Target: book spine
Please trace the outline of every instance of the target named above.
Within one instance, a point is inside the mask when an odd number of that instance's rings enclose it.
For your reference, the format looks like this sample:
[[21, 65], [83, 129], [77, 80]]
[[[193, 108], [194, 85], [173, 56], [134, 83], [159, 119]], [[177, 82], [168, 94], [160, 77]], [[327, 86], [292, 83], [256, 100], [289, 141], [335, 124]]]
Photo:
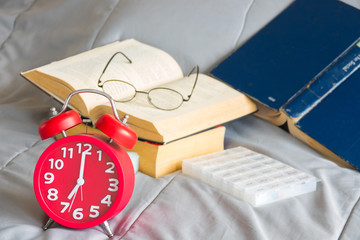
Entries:
[[359, 39], [322, 71], [290, 100], [284, 105], [283, 109], [288, 116], [296, 122], [298, 121], [309, 112], [327, 96], [351, 75], [360, 68], [360, 37]]

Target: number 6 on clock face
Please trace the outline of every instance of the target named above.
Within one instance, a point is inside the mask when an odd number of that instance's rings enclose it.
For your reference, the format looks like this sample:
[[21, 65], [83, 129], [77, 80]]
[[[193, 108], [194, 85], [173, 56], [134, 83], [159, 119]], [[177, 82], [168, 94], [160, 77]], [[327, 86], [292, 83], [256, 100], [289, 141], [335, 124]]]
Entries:
[[34, 176], [34, 190], [39, 203], [48, 216], [58, 223], [71, 228], [86, 228], [98, 225], [118, 214], [126, 205], [130, 199], [134, 185], [134, 170], [130, 159], [125, 150], [116, 144], [109, 144], [106, 138], [100, 135], [87, 135], [76, 135], [60, 139], [48, 147], [41, 156], [35, 169]]

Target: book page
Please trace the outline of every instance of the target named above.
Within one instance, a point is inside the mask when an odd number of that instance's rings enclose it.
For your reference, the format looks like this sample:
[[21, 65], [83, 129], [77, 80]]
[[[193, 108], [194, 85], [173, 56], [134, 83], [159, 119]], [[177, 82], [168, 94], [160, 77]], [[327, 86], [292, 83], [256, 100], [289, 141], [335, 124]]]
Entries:
[[[116, 103], [117, 108], [122, 112], [130, 114], [129, 125], [138, 132], [139, 137], [156, 141], [163, 142], [171, 141], [179, 137], [194, 133], [207, 128], [212, 127], [243, 115], [248, 114], [256, 109], [255, 105], [243, 94], [230, 87], [226, 84], [207, 75], [199, 74], [199, 78], [191, 98], [188, 102], [184, 102], [178, 109], [169, 111], [160, 110], [154, 107], [149, 103], [147, 94], [139, 93], [132, 101], [125, 103]], [[191, 92], [195, 79], [195, 73], [190, 76], [164, 85], [163, 86], [179, 91], [186, 99]], [[101, 115], [101, 108], [96, 108], [99, 112], [93, 115]], [[141, 129], [146, 130], [146, 135], [142, 136]], [[149, 136], [149, 131], [154, 131], [154, 136]], [[163, 136], [158, 139], [152, 139], [156, 135]], [[136, 121], [143, 118], [147, 122], [141, 121]], [[152, 126], [147, 123], [152, 123]]]
[[[169, 111], [160, 110], [152, 106], [147, 99], [147, 94], [138, 94], [135, 99], [130, 102], [124, 103], [116, 103], [118, 109], [133, 114], [142, 119], [145, 119], [151, 122], [154, 122], [174, 117], [204, 108], [204, 107], [231, 99], [242, 94], [224, 83], [204, 74], [199, 74], [198, 81], [191, 98], [188, 102], [184, 102], [180, 108]], [[182, 94], [185, 99], [190, 94], [195, 81], [196, 74], [192, 74], [191, 76], [165, 84], [161, 86], [175, 90]]]
[[[63, 80], [69, 84], [75, 89], [93, 89], [102, 90], [98, 85], [98, 80], [107, 63], [114, 54], [120, 51], [126, 55], [132, 62], [131, 64], [125, 57], [120, 54], [116, 55], [108, 66], [105, 72], [101, 78], [102, 83], [107, 80], [122, 80], [130, 83], [135, 86], [137, 90], [143, 91], [176, 79], [182, 78], [183, 76], [180, 66], [177, 63], [170, 55], [163, 51], [154, 47], [144, 44], [133, 39], [115, 42], [111, 44], [96, 48], [86, 52], [37, 68], [36, 70]], [[83, 94], [82, 97], [90, 109], [100, 103], [107, 102], [106, 98], [99, 95], [89, 94]]]

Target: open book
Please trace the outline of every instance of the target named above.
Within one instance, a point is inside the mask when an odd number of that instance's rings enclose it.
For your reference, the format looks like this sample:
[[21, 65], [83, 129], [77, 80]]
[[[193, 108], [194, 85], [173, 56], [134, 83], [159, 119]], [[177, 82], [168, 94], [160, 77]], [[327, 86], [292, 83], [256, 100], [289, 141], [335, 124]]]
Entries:
[[[137, 90], [146, 92], [155, 87], [164, 87], [175, 90], [185, 96], [190, 94], [194, 85], [196, 74], [185, 77], [178, 63], [166, 52], [132, 39], [112, 43], [32, 70], [20, 73], [27, 79], [58, 100], [63, 102], [71, 91], [82, 89], [89, 89], [104, 90], [98, 86], [98, 81], [101, 76], [102, 81], [114, 79], [131, 83]], [[120, 116], [126, 114], [130, 115], [128, 123], [137, 133], [139, 138], [162, 143], [170, 142], [196, 133], [254, 112], [257, 108], [250, 99], [221, 81], [204, 74], [199, 74], [197, 83], [190, 100], [175, 110], [166, 111], [155, 108], [147, 100], [146, 94], [137, 94], [133, 100], [124, 103], [116, 101], [116, 107]], [[112, 112], [107, 99], [100, 95], [85, 93], [72, 98], [70, 105], [84, 116], [91, 118], [94, 122], [103, 114]], [[119, 56], [110, 63], [102, 77], [101, 74], [109, 60], [117, 51], [126, 55], [130, 61], [123, 56]]]

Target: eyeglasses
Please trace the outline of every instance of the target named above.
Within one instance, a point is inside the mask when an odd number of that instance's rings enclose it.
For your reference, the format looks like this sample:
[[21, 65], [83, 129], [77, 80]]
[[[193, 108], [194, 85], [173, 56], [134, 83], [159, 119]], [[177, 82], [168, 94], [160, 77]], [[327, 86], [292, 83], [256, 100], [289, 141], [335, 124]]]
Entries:
[[196, 69], [196, 74], [194, 84], [192, 88], [191, 92], [186, 98], [180, 93], [176, 90], [164, 87], [157, 87], [152, 89], [148, 91], [138, 91], [135, 86], [128, 82], [122, 80], [116, 79], [112, 79], [102, 82], [101, 78], [116, 55], [121, 55], [127, 60], [130, 65], [133, 62], [122, 52], [116, 52], [109, 60], [105, 66], [98, 80], [98, 87], [102, 88], [103, 91], [108, 94], [112, 97], [114, 101], [119, 102], [128, 102], [134, 99], [137, 93], [147, 94], [148, 102], [156, 108], [162, 110], [174, 110], [180, 107], [184, 102], [188, 102], [191, 98], [197, 83], [199, 72], [199, 68], [196, 64], [187, 76], [188, 78]]

